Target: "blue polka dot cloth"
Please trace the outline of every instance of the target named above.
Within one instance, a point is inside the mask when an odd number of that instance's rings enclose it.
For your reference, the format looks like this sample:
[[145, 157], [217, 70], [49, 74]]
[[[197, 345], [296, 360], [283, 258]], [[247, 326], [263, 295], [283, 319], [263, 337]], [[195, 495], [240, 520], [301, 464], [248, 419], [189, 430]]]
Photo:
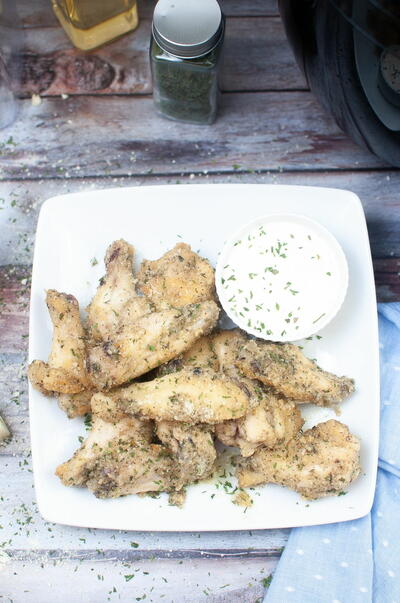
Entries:
[[349, 522], [292, 529], [290, 535], [263, 603], [400, 603], [400, 303], [379, 304], [380, 357], [381, 369], [381, 427], [377, 485], [373, 507], [370, 514], [360, 519]]

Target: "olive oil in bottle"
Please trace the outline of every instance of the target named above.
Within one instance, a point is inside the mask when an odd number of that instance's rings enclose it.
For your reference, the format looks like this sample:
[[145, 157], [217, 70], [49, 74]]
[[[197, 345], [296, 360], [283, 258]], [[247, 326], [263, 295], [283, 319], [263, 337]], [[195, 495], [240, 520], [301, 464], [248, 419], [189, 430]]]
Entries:
[[136, 28], [138, 24], [137, 0], [52, 0], [53, 9], [57, 17], [73, 44], [83, 50], [88, 50], [99, 46]]

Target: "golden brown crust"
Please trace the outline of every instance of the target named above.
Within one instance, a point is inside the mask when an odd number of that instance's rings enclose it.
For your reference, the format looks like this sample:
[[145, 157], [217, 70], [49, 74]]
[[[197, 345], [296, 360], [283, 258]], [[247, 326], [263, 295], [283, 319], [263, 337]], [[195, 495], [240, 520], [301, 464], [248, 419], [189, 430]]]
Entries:
[[210, 300], [196, 304], [192, 304], [179, 309], [169, 309], [145, 315], [135, 322], [127, 326], [111, 339], [90, 349], [88, 365], [93, 382], [99, 390], [107, 390], [129, 381], [174, 358], [192, 346], [198, 338], [212, 330], [218, 320], [219, 310], [216, 304]]
[[52, 290], [47, 290], [46, 301], [53, 326], [53, 334], [51, 351], [47, 363], [36, 359], [31, 363], [28, 370], [28, 376], [33, 386], [46, 395], [53, 395], [54, 393], [75, 394], [91, 387], [91, 383], [86, 370], [86, 354], [85, 333], [81, 322], [78, 302], [74, 296]]
[[148, 445], [152, 439], [153, 427], [151, 421], [144, 422], [132, 417], [126, 417], [114, 423], [105, 421], [99, 417], [94, 416], [91, 430], [79, 449], [75, 452], [71, 459], [57, 467], [56, 474], [66, 486], [83, 486], [89, 478], [91, 473], [98, 464], [100, 460], [105, 458], [113, 450], [119, 451], [119, 447], [139, 447]]
[[83, 416], [91, 412], [91, 406], [90, 402], [92, 397], [95, 392], [92, 390], [85, 390], [81, 392], [73, 394], [60, 394], [56, 395], [59, 407], [66, 413], [69, 418], [74, 418], [79, 416]]
[[248, 408], [248, 393], [229, 379], [210, 370], [192, 369], [184, 369], [177, 373], [169, 374], [151, 381], [142, 383], [134, 383], [126, 387], [117, 389], [107, 394], [99, 393], [94, 395], [91, 401], [93, 412], [105, 420], [117, 419], [124, 415], [134, 416], [161, 421], [175, 421], [196, 424], [200, 423], [213, 424], [245, 415]]
[[271, 392], [265, 392], [257, 407], [253, 408], [243, 417], [234, 421], [227, 421], [216, 426], [216, 437], [226, 445], [239, 447], [243, 457], [251, 456], [260, 446], [271, 449], [286, 444], [299, 432], [304, 422], [297, 406], [292, 402], [276, 396]]
[[28, 376], [32, 385], [42, 393], [48, 396], [52, 396], [57, 392], [67, 394], [75, 394], [82, 391], [84, 387], [81, 381], [65, 369], [52, 367], [40, 360], [35, 360], [28, 366]]
[[171, 450], [173, 457], [177, 464], [177, 469], [174, 482], [174, 487], [179, 491], [187, 484], [195, 482], [201, 479], [205, 479], [212, 475], [216, 458], [216, 452], [211, 427], [206, 425], [199, 425], [187, 424], [170, 421], [162, 421], [157, 424], [156, 432], [161, 442]]
[[94, 297], [87, 309], [88, 315], [88, 326], [91, 339], [98, 342], [108, 340], [125, 323], [133, 322], [152, 309], [150, 302], [144, 296], [138, 296], [136, 292], [136, 282], [133, 273], [134, 248], [122, 239], [113, 242], [108, 248], [105, 257], [106, 274], [102, 279]]
[[250, 340], [240, 348], [235, 364], [249, 378], [258, 380], [269, 386], [273, 387], [281, 394], [298, 402], [311, 403], [321, 406], [335, 405], [348, 397], [354, 390], [354, 381], [346, 377], [338, 377], [331, 373], [322, 370], [312, 361], [306, 358], [298, 346], [291, 344], [280, 344], [257, 340]]
[[144, 260], [137, 275], [140, 290], [160, 309], [167, 305], [178, 308], [188, 304], [198, 303], [208, 300], [216, 300], [214, 270], [208, 261], [192, 251], [189, 245], [185, 243], [178, 243], [175, 247], [167, 252], [160, 259], [153, 261]]
[[349, 486], [358, 476], [360, 472], [360, 442], [355, 436], [351, 434], [347, 426], [335, 420], [331, 420], [321, 423], [290, 441], [288, 445], [276, 448], [274, 450], [260, 449], [251, 457], [242, 461], [238, 468], [237, 473], [240, 487], [247, 487], [270, 483], [279, 484], [290, 488], [310, 499], [339, 494]]

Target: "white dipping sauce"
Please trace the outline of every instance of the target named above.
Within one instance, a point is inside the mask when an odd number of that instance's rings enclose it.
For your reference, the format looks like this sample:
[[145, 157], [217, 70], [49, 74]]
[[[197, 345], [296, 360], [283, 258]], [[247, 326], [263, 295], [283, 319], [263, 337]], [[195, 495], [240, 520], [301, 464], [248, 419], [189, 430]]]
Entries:
[[341, 307], [347, 290], [348, 274], [346, 258], [336, 239], [320, 224], [303, 216], [293, 215], [272, 215], [257, 219], [245, 227], [226, 244], [219, 258], [216, 273], [217, 291], [222, 305], [229, 317], [244, 330], [259, 337], [275, 341], [293, 341], [312, 335], [327, 325]]

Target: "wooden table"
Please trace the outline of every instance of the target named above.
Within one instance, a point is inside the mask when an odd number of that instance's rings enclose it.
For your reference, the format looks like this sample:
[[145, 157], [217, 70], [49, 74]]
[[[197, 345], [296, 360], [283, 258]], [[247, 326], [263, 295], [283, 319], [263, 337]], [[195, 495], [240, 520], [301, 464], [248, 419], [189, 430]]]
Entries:
[[[36, 510], [30, 458], [26, 371], [29, 303], [29, 285], [36, 219], [42, 202], [51, 195], [95, 188], [172, 183], [246, 182], [318, 185], [352, 189], [361, 197], [368, 221], [379, 301], [400, 300], [400, 225], [399, 172], [354, 145], [316, 103], [295, 63], [288, 46], [274, 0], [223, 0], [227, 21], [226, 56], [223, 78], [223, 97], [219, 120], [211, 127], [199, 127], [168, 122], [154, 114], [147, 53], [153, 1], [141, 0], [141, 24], [137, 32], [87, 55], [72, 48], [51, 12], [50, 0], [20, 1], [19, 6], [23, 39], [23, 81], [14, 83], [21, 100], [18, 120], [0, 133], [0, 289], [0, 344], [1, 348], [0, 409], [14, 435], [10, 443], [0, 448], [2, 474], [0, 500], [0, 600], [28, 603], [127, 601], [254, 602], [261, 599], [288, 535], [288, 530], [219, 533], [149, 534], [71, 528], [44, 522]], [[31, 103], [33, 93], [41, 95], [41, 104]]]

